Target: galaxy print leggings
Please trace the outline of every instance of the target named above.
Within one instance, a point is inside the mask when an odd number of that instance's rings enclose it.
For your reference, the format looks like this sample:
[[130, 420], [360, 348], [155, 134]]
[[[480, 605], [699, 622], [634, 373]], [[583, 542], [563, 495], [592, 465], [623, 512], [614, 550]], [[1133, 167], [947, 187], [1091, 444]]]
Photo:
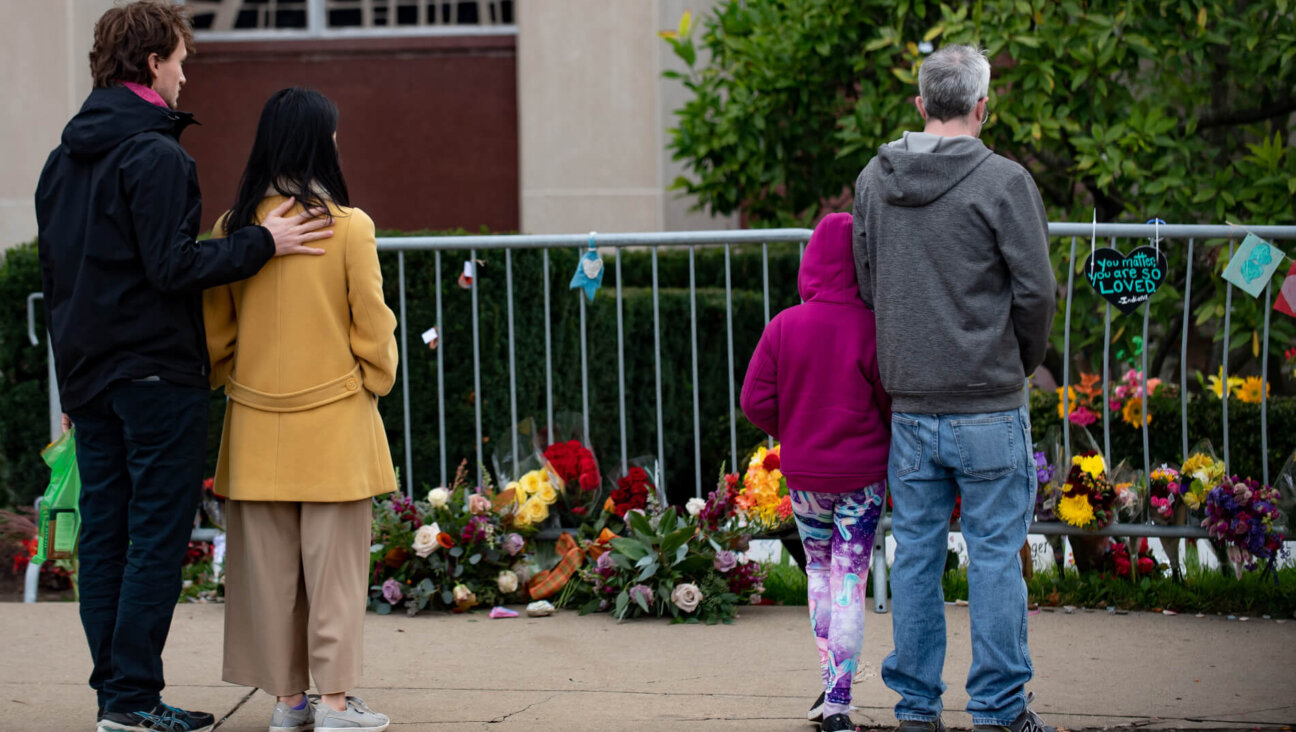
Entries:
[[850, 705], [852, 679], [859, 666], [859, 657], [863, 643], [865, 590], [874, 538], [885, 494], [885, 482], [880, 482], [849, 493], [791, 491], [791, 499], [800, 536], [806, 552], [809, 611], [820, 658], [821, 670], [827, 702], [836, 705]]

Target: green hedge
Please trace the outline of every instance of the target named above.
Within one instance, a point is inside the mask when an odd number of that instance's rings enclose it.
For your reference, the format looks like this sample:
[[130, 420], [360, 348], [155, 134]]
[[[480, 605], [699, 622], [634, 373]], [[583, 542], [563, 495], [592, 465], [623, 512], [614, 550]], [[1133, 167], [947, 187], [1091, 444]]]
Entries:
[[[433, 324], [441, 325], [445, 370], [448, 473], [461, 460], [475, 455], [471, 293], [455, 285], [467, 253], [441, 254], [443, 319], [436, 319], [434, 253], [406, 253], [409, 370], [415, 483], [422, 485], [439, 481], [436, 356], [422, 344], [418, 334]], [[28, 503], [43, 490], [48, 475], [37, 454], [48, 440], [45, 345], [31, 346], [26, 339], [25, 296], [41, 288], [35, 246], [28, 244], [8, 250], [0, 263], [0, 420], [0, 505]], [[694, 494], [693, 412], [687, 250], [660, 250], [659, 264], [663, 413], [667, 484], [672, 502], [680, 502]], [[730, 453], [723, 247], [698, 247], [696, 265], [702, 480], [706, 488]], [[630, 457], [657, 453], [650, 254], [646, 250], [623, 251], [627, 447]], [[478, 284], [484, 457], [511, 450], [504, 252], [482, 250]], [[608, 257], [604, 286], [587, 312], [591, 439], [607, 473], [620, 459], [614, 259]], [[545, 419], [545, 382], [542, 256], [537, 250], [513, 253], [518, 416]], [[576, 264], [576, 250], [550, 250], [550, 272], [555, 414], [582, 411], [578, 295], [566, 288]], [[761, 246], [733, 247], [731, 254], [735, 373], [735, 393], [764, 322]], [[1237, 471], [1259, 477], [1259, 408], [1234, 401], [1230, 404], [1231, 452]], [[794, 243], [769, 245], [770, 314], [796, 303], [798, 248]], [[1296, 443], [1296, 406], [1290, 398], [1274, 398], [1269, 406], [1271, 477]], [[1177, 401], [1167, 406], [1153, 400], [1152, 460], [1175, 462], [1180, 451]], [[1219, 402], [1209, 398], [1190, 401], [1190, 434], [1210, 438], [1222, 450]], [[381, 406], [397, 466], [405, 465], [400, 380]], [[1112, 424], [1113, 455], [1141, 465], [1141, 434], [1123, 423]], [[1054, 394], [1035, 394], [1032, 407], [1037, 435], [1058, 421]], [[385, 293], [392, 310], [399, 310], [397, 255], [383, 254]], [[213, 392], [209, 459], [214, 459], [224, 401], [221, 394]], [[762, 434], [739, 417], [738, 442], [740, 452], [762, 440]]]

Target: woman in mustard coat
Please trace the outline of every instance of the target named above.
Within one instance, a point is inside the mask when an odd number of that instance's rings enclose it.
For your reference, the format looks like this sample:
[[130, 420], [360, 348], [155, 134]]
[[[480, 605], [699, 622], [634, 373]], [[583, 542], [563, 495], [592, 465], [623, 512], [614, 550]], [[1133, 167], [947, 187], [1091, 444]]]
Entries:
[[[306, 208], [328, 208], [333, 235], [314, 244], [325, 251], [321, 256], [274, 259], [252, 278], [205, 292], [204, 312], [213, 388], [224, 387], [228, 398], [215, 487], [228, 501], [224, 680], [261, 689], [277, 696], [270, 732], [317, 729], [384, 730], [389, 720], [347, 694], [360, 680], [373, 497], [396, 490], [395, 473], [376, 401], [393, 387], [397, 362], [394, 315], [384, 302], [373, 220], [349, 203], [336, 148], [337, 108], [319, 92], [293, 88], [275, 93], [265, 105], [234, 207], [216, 225], [221, 235], [255, 224], [289, 197]], [[312, 675], [322, 698], [317, 706], [305, 695]]]

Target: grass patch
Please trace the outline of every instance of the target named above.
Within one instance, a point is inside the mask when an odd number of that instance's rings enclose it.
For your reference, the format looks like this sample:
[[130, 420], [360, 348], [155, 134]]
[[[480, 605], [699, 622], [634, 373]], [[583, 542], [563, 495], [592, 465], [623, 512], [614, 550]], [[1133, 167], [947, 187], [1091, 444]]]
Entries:
[[[1098, 573], [1080, 573], [1070, 568], [1059, 575], [1054, 569], [1038, 570], [1027, 582], [1030, 603], [1039, 605], [1102, 608], [1110, 606], [1122, 609], [1149, 611], [1172, 610], [1182, 613], [1212, 613], [1287, 618], [1296, 617], [1296, 566], [1278, 569], [1276, 583], [1273, 574], [1262, 578], [1260, 572], [1247, 572], [1239, 579], [1218, 570], [1189, 562], [1182, 581], [1177, 581], [1168, 575], [1160, 578], [1145, 577], [1136, 582]], [[807, 604], [807, 577], [785, 554], [780, 561], [766, 563], [765, 596], [780, 605], [803, 606]], [[949, 570], [942, 577], [946, 601], [968, 600], [967, 569], [963, 567]]]
[[764, 597], [779, 605], [804, 606], [808, 604], [807, 586], [808, 582], [806, 574], [792, 561], [787, 552], [783, 552], [779, 561], [762, 564], [766, 572]]

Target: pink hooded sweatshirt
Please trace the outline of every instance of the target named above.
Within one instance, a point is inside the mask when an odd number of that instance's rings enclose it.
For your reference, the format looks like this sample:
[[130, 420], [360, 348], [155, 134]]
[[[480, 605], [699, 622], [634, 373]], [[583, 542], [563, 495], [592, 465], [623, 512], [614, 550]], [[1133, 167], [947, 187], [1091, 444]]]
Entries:
[[741, 394], [741, 408], [751, 422], [781, 442], [780, 467], [793, 490], [839, 493], [854, 491], [886, 478], [890, 440], [890, 398], [883, 389], [877, 363], [875, 318], [860, 299], [852, 250], [852, 215], [836, 212], [824, 218], [815, 229], [804, 253], [798, 279], [799, 291], [804, 303], [781, 311], [766, 327], [749, 364]]

